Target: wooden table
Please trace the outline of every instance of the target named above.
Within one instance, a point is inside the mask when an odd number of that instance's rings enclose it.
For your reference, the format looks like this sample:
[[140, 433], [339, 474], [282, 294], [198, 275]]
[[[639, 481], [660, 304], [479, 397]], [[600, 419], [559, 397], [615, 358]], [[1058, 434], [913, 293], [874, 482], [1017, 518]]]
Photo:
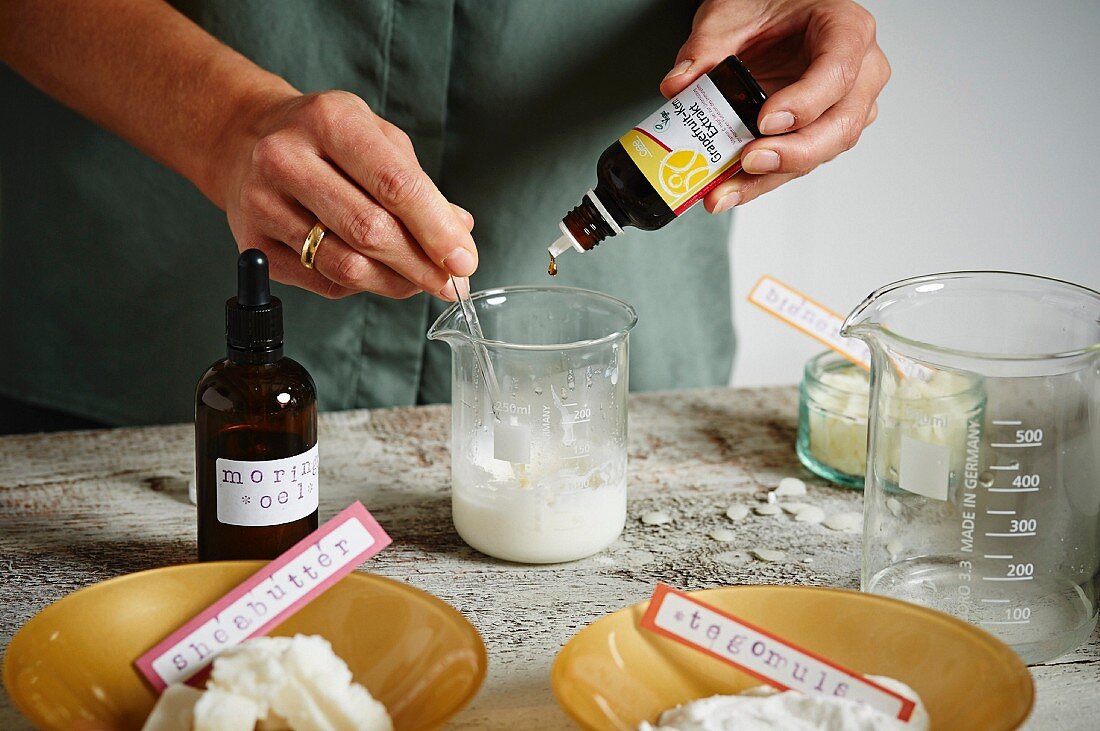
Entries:
[[[647, 598], [659, 580], [687, 590], [736, 583], [801, 584], [856, 588], [860, 537], [794, 521], [788, 516], [750, 516], [737, 526], [737, 541], [721, 544], [707, 535], [710, 530], [731, 525], [722, 513], [733, 502], [749, 503], [784, 476], [800, 475], [811, 484], [806, 501], [830, 511], [861, 510], [861, 493], [809, 479], [793, 452], [798, 399], [793, 388], [698, 391], [634, 396], [631, 405], [629, 522], [621, 539], [600, 555], [574, 563], [543, 567], [512, 565], [486, 558], [464, 545], [451, 526], [449, 495], [449, 408], [439, 407], [334, 413], [321, 417], [322, 521], [355, 499], [362, 500], [396, 540], [365, 568], [427, 590], [461, 610], [481, 630], [490, 654], [489, 676], [478, 697], [449, 727], [455, 729], [574, 729], [552, 698], [548, 675], [555, 653], [581, 627], [608, 612]], [[187, 481], [193, 466], [192, 425], [0, 438], [0, 640], [5, 648], [13, 633], [43, 606], [81, 587], [124, 573], [192, 561], [195, 555], [195, 511], [187, 499]], [[1100, 728], [1100, 646], [1095, 634], [1085, 646], [1050, 664], [1032, 667], [1038, 693], [1031, 729]], [[5, 696], [0, 697], [0, 729], [26, 726]], [[755, 547], [785, 550], [786, 562], [762, 563], [744, 554]], [[656, 508], [671, 513], [674, 522], [660, 527], [643, 525], [638, 517]]]

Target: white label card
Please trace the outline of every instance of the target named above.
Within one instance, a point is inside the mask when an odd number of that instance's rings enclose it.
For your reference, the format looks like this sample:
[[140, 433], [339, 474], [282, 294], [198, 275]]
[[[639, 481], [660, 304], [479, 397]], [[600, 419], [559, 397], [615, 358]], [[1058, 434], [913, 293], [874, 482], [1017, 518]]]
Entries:
[[261, 461], [242, 461], [219, 458], [216, 462], [217, 510], [218, 521], [225, 524], [243, 526], [267, 526], [288, 523], [310, 515], [318, 509], [319, 501], [318, 477], [319, 465], [318, 444], [298, 455], [281, 459]]
[[851, 338], [844, 338], [839, 334], [845, 318], [774, 278], [766, 276], [761, 278], [750, 293], [748, 299], [753, 304], [822, 343], [851, 361], [866, 369], [870, 368], [870, 353], [868, 347], [861, 341]]

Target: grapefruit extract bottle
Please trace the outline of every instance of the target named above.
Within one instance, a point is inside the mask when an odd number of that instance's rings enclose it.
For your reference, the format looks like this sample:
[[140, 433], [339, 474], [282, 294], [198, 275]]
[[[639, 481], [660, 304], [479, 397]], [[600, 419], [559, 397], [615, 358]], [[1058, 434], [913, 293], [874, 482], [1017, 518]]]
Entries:
[[653, 231], [668, 224], [704, 198], [709, 191], [739, 171], [741, 148], [760, 135], [756, 122], [766, 96], [756, 81], [735, 56], [730, 56], [681, 92], [607, 148], [597, 160], [597, 184], [558, 225], [563, 235], [548, 248], [552, 260], [547, 273], [556, 274], [556, 258], [570, 249], [587, 252], [608, 237], [621, 233], [626, 225]]
[[199, 560], [274, 559], [317, 528], [319, 499], [316, 389], [312, 378], [299, 363], [283, 356], [282, 303], [270, 294], [268, 262], [263, 252], [250, 248], [238, 258], [238, 294], [226, 302], [227, 357], [211, 366], [201, 378], [196, 391], [196, 466]]

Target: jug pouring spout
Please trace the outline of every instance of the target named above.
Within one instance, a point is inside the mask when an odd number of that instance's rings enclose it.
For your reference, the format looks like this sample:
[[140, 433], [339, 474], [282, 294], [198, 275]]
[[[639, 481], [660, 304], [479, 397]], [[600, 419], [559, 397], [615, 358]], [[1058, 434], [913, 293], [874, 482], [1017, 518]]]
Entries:
[[842, 337], [862, 340], [871, 346], [881, 331], [881, 321], [875, 309], [878, 291], [870, 295], [855, 309], [845, 319], [841, 327], [840, 333]]
[[875, 348], [882, 332], [882, 324], [874, 308], [877, 292], [869, 296], [854, 310], [845, 319], [840, 330], [840, 335], [845, 338], [854, 338], [862, 341], [870, 348]]
[[881, 344], [889, 335], [898, 310], [912, 310], [933, 294], [943, 288], [942, 275], [928, 275], [898, 282], [879, 288], [870, 293], [846, 318], [839, 333], [844, 337], [862, 340], [872, 349]]
[[842, 324], [840, 331], [842, 337], [861, 341], [868, 349], [871, 363], [886, 354], [889, 331], [886, 326], [885, 310], [891, 303], [889, 295], [892, 287], [883, 287], [871, 293], [848, 315]]

